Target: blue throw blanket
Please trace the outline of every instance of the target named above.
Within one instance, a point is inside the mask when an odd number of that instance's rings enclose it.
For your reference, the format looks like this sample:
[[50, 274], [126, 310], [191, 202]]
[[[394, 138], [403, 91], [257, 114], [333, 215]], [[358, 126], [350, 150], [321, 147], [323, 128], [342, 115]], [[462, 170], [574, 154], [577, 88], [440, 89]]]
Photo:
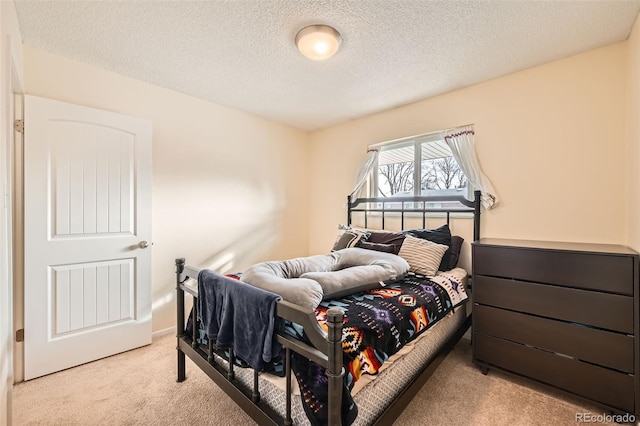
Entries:
[[282, 300], [280, 296], [205, 269], [198, 274], [198, 308], [199, 318], [209, 338], [216, 342], [216, 349], [227, 349], [232, 348], [237, 356], [246, 362], [255, 370], [261, 371], [266, 363], [270, 362], [280, 351], [280, 346], [273, 338], [276, 327], [275, 310], [277, 301]]

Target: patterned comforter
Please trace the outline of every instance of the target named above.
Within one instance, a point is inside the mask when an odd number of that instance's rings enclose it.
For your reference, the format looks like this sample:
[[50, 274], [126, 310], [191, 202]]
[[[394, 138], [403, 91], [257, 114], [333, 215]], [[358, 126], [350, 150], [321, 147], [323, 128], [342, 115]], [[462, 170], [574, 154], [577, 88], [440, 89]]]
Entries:
[[[352, 423], [357, 415], [357, 408], [351, 397], [350, 392], [357, 380], [364, 374], [375, 375], [386, 360], [401, 349], [403, 345], [414, 339], [445, 316], [456, 307], [466, 302], [467, 296], [463, 286], [456, 278], [445, 273], [439, 273], [435, 278], [429, 278], [410, 274], [401, 279], [389, 283], [384, 287], [324, 302], [316, 310], [316, 316], [321, 326], [326, 330], [326, 311], [330, 308], [341, 308], [345, 313], [342, 344], [344, 365], [346, 373], [344, 382], [342, 412], [342, 422], [347, 425]], [[327, 424], [327, 379], [324, 368], [308, 360], [294, 354], [293, 361], [293, 370], [300, 387], [303, 406], [312, 424], [317, 425]], [[289, 325], [285, 331], [299, 338], [304, 339], [303, 331], [295, 325]]]
[[[339, 308], [345, 312], [342, 343], [345, 372], [342, 406], [342, 423], [349, 426], [357, 416], [357, 408], [350, 393], [356, 381], [366, 374], [375, 375], [386, 360], [409, 342], [431, 327], [455, 308], [468, 300], [463, 284], [455, 276], [439, 272], [436, 277], [430, 278], [410, 273], [401, 279], [389, 282], [383, 287], [323, 302], [316, 309], [316, 317], [321, 327], [327, 332], [326, 313], [329, 308]], [[302, 403], [308, 418], [313, 425], [327, 425], [327, 378], [325, 369], [315, 363], [293, 353], [292, 368], [300, 388]], [[300, 325], [288, 323], [284, 331], [301, 340], [307, 340]], [[282, 375], [282, 355], [264, 370], [273, 374]], [[206, 345], [206, 339], [201, 329], [199, 343]], [[225, 351], [215, 351], [219, 355], [227, 359]], [[241, 360], [235, 359], [240, 366], [248, 366]], [[189, 319], [186, 332], [190, 334], [191, 323]]]

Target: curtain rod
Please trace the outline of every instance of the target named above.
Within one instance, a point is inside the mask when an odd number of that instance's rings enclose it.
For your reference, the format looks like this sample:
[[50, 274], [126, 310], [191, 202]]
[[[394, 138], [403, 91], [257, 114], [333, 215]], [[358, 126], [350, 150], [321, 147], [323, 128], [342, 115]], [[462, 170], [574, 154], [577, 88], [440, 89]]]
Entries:
[[474, 126], [474, 122], [469, 124], [461, 125], [441, 130], [405, 137], [387, 141], [377, 143], [369, 145], [368, 148], [376, 148], [388, 144], [401, 142], [407, 140], [414, 139], [420, 137], [429, 136], [443, 133], [458, 129], [463, 127]]

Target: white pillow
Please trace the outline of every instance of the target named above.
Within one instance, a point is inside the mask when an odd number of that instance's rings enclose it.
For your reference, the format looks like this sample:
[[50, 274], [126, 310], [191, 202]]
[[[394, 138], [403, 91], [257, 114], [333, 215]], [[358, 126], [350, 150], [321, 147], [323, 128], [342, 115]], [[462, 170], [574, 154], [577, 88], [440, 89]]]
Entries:
[[406, 235], [402, 245], [398, 254], [408, 262], [412, 272], [428, 276], [435, 276], [438, 270], [442, 258], [448, 247], [445, 245], [438, 244], [427, 240], [416, 238], [410, 235]]

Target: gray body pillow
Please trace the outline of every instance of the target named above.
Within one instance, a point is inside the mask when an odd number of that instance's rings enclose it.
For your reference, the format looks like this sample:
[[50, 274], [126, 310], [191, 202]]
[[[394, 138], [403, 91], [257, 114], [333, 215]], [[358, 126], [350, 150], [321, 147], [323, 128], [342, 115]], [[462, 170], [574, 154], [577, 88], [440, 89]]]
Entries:
[[280, 295], [283, 299], [296, 304], [314, 309], [322, 300], [379, 287], [385, 281], [401, 277], [409, 270], [409, 265], [404, 259], [396, 255], [357, 248], [348, 248], [330, 253], [332, 254], [297, 258], [288, 260], [264, 262], [254, 265], [242, 274], [241, 281]]

